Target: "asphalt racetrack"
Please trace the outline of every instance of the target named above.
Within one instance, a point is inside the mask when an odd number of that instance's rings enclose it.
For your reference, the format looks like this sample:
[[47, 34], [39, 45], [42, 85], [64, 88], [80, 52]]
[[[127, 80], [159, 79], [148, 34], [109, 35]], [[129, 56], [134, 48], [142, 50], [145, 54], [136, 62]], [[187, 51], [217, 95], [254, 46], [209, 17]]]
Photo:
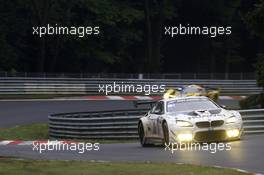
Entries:
[[157, 162], [166, 162], [185, 163], [192, 164], [213, 165], [232, 168], [236, 168], [258, 173], [264, 174], [264, 168], [263, 164], [264, 160], [264, 151], [263, 147], [264, 143], [264, 135], [250, 135], [244, 137], [243, 140], [231, 142], [231, 150], [217, 151], [216, 153], [212, 153], [209, 151], [195, 150], [197, 151], [175, 151], [172, 155], [171, 151], [165, 151], [164, 147], [155, 146], [143, 148], [139, 143], [130, 143], [108, 144], [101, 144], [99, 151], [88, 151], [82, 154], [81, 154], [76, 151], [45, 151], [40, 154], [37, 150], [33, 151], [33, 146], [31, 145], [24, 146], [18, 145], [10, 145], [0, 146], [0, 156], [10, 156], [34, 159], [63, 160], [84, 160], [107, 161], [116, 161], [120, 162], [135, 161], [139, 161], [146, 162], [144, 161]]
[[[163, 162], [189, 163], [193, 164], [212, 165], [234, 168], [237, 168], [264, 174], [264, 135], [247, 135], [240, 141], [231, 142], [231, 150], [219, 151], [212, 153], [209, 151], [176, 151], [172, 154], [169, 150], [165, 151], [163, 147], [156, 146], [152, 147], [142, 148], [139, 143], [100, 144], [100, 148], [99, 151], [88, 151], [82, 154], [74, 151], [46, 151], [40, 154], [39, 152], [33, 150], [33, 145], [0, 145], [0, 156], [10, 156], [35, 159], [68, 160], [86, 160], [109, 161], [140, 161]], [[11, 127], [17, 125], [48, 122], [47, 116], [53, 113], [91, 111], [96, 111], [122, 109], [134, 109], [133, 101], [120, 101], [116, 100], [108, 101], [81, 101], [75, 100], [71, 101], [55, 100], [35, 100], [31, 101], [0, 101], [0, 128]], [[237, 107], [238, 103], [237, 101], [227, 100], [223, 100], [218, 103], [228, 106]]]
[[[99, 101], [91, 100], [56, 100], [53, 99], [49, 100], [12, 100], [8, 101], [0, 100], [0, 128], [10, 127], [18, 125], [22, 125], [36, 123], [48, 123], [48, 115], [56, 113], [78, 112], [97, 111], [109, 110], [124, 109], [134, 109], [133, 101], [111, 100], [103, 100]], [[238, 107], [238, 101], [234, 100], [220, 100], [219, 103], [227, 106], [234, 107]]]

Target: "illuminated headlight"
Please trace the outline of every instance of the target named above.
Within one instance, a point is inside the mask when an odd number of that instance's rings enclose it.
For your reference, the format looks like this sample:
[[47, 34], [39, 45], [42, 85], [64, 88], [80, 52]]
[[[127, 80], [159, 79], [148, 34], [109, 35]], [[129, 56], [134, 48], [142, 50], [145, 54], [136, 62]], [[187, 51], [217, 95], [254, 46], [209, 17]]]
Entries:
[[181, 127], [192, 127], [193, 126], [192, 123], [191, 123], [187, 121], [180, 120], [176, 120], [176, 124]]
[[177, 137], [180, 142], [188, 142], [192, 141], [193, 136], [192, 135], [191, 133], [181, 133], [183, 134], [178, 134]]
[[229, 138], [238, 137], [239, 135], [239, 130], [237, 129], [230, 129], [232, 130], [227, 130], [227, 132], [226, 133]]
[[234, 123], [238, 121], [237, 117], [233, 116], [228, 118], [227, 117], [226, 122], [227, 124], [232, 123]]

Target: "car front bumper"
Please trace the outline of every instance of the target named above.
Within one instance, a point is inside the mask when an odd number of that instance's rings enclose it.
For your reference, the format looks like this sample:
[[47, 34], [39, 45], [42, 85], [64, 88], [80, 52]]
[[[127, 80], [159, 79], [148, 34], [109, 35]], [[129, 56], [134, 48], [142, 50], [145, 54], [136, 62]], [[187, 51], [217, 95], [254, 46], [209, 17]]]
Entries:
[[226, 141], [235, 140], [240, 138], [243, 131], [243, 128], [241, 123], [237, 123], [233, 124], [228, 124], [230, 125], [225, 124], [220, 127], [199, 128], [197, 127], [175, 127], [170, 130], [170, 141], [175, 142], [213, 142]]

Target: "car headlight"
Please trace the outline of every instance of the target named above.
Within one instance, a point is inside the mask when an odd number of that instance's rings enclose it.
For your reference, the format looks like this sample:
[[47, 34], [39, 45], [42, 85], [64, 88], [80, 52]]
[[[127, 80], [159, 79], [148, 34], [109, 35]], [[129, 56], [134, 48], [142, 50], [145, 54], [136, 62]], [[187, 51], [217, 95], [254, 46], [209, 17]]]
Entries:
[[239, 130], [240, 129], [230, 129], [232, 130], [227, 130], [227, 132], [226, 133], [229, 138], [231, 138], [238, 137], [240, 133]]
[[234, 123], [238, 121], [237, 117], [233, 116], [232, 116], [228, 118], [227, 117], [226, 122], [227, 124], [232, 123]]
[[187, 121], [180, 120], [176, 120], [176, 124], [181, 127], [192, 127], [193, 126], [192, 123], [191, 123]]
[[192, 141], [193, 137], [194, 136], [190, 133], [181, 133], [180, 135], [179, 133], [177, 137], [180, 142], [188, 142]]

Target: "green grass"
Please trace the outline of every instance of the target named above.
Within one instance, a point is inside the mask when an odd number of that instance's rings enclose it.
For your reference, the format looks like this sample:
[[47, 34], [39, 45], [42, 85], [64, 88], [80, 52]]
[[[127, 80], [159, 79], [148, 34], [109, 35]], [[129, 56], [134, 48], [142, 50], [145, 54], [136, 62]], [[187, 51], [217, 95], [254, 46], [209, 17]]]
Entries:
[[223, 169], [204, 166], [182, 164], [182, 165], [171, 163], [105, 163], [85, 161], [51, 161], [21, 160], [2, 158], [0, 161], [0, 174], [7, 175], [36, 175], [34, 174], [43, 175], [143, 175], [147, 174], [158, 175], [218, 175], [245, 175], [246, 173], [237, 172], [237, 171], [229, 169]]
[[45, 140], [49, 138], [48, 133], [48, 125], [46, 124], [33, 124], [29, 125], [21, 126], [16, 126], [16, 127], [0, 129], [0, 139], [9, 140]]

